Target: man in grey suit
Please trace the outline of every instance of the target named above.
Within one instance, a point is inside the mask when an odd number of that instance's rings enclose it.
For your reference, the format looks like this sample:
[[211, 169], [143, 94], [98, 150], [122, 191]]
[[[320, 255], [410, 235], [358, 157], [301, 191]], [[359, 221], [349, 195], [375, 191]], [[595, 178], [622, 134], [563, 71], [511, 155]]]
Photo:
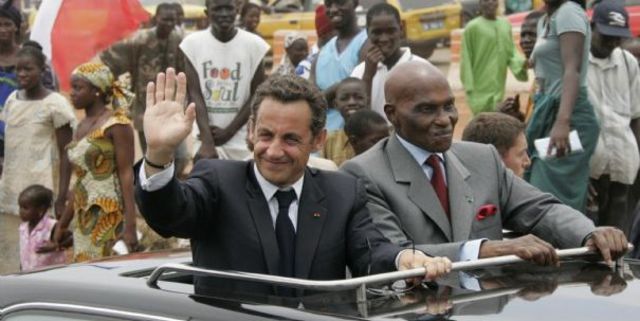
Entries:
[[[355, 276], [423, 266], [427, 267], [427, 278], [432, 279], [450, 270], [450, 261], [445, 258], [431, 258], [418, 251], [406, 250], [389, 242], [374, 226], [366, 206], [366, 193], [360, 181], [342, 173], [313, 170], [306, 167], [309, 154], [322, 146], [326, 137], [324, 128], [326, 103], [320, 92], [306, 80], [293, 76], [273, 76], [258, 88], [251, 109], [249, 138], [254, 146], [254, 161], [200, 160], [185, 183], [173, 178], [173, 153], [178, 144], [190, 133], [195, 115], [193, 102], [183, 111], [186, 92], [186, 80], [183, 72], [177, 76], [171, 68], [166, 74], [157, 75], [156, 88], [150, 83], [147, 93], [147, 107], [144, 117], [145, 134], [148, 146], [143, 164], [138, 172], [139, 182], [136, 187], [136, 195], [141, 212], [151, 227], [163, 236], [178, 236], [191, 239], [194, 264], [200, 267], [261, 273], [312, 279], [337, 279], [345, 277], [345, 267], [349, 266]], [[270, 289], [250, 284], [197, 278], [197, 288], [234, 290], [270, 293]]]
[[[543, 264], [555, 265], [558, 261], [554, 248], [571, 248], [585, 245], [599, 249], [604, 259], [608, 262], [626, 252], [627, 240], [620, 230], [610, 227], [595, 228], [591, 221], [580, 213], [562, 204], [552, 196], [541, 192], [516, 176], [504, 166], [498, 153], [489, 145], [464, 142], [451, 142], [458, 116], [453, 94], [444, 75], [431, 64], [413, 61], [396, 66], [387, 79], [385, 86], [386, 103], [384, 111], [396, 130], [388, 139], [381, 141], [369, 150], [344, 164], [342, 170], [364, 180], [369, 198], [368, 206], [372, 214], [374, 222], [385, 236], [395, 243], [404, 246], [412, 245], [430, 255], [446, 256], [455, 261], [514, 254], [524, 259]], [[509, 240], [502, 240], [503, 227], [527, 235]]]

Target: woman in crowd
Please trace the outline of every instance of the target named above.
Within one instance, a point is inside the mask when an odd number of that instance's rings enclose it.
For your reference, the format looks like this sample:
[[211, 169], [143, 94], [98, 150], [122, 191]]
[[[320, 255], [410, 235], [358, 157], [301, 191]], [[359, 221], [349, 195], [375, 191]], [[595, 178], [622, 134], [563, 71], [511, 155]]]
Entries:
[[[12, 1], [6, 1], [0, 8], [0, 111], [4, 106], [6, 101], [9, 96], [18, 86], [15, 73], [17, 58], [17, 53], [20, 48], [18, 42], [18, 38], [20, 34], [20, 27], [22, 18], [20, 12], [12, 5]], [[5, 125], [5, 121], [0, 121], [0, 157], [4, 157], [4, 149], [1, 145], [4, 144]], [[16, 204], [14, 202], [4, 204]]]
[[11, 93], [6, 102], [2, 117], [6, 124], [4, 172], [0, 184], [0, 211], [18, 215], [18, 194], [27, 187], [36, 183], [53, 190], [56, 195], [55, 210], [57, 216], [61, 215], [66, 199], [66, 191], [68, 190], [70, 167], [63, 148], [71, 141], [76, 120], [72, 107], [63, 96], [44, 87], [42, 77], [46, 62], [46, 58], [40, 49], [30, 46], [25, 46], [17, 53], [17, 79], [20, 89]]
[[307, 37], [305, 34], [298, 32], [290, 32], [285, 37], [284, 41], [285, 55], [283, 56], [279, 66], [275, 72], [275, 74], [285, 75], [290, 74], [295, 74], [298, 64], [307, 57], [309, 50], [307, 41]]
[[[592, 106], [587, 99], [586, 78], [591, 32], [588, 18], [582, 6], [575, 2], [567, 0], [545, 0], [547, 13], [538, 23], [538, 39], [532, 55], [538, 90], [535, 100], [535, 107], [527, 128], [527, 136], [532, 163], [530, 171], [526, 177], [530, 183], [543, 191], [551, 193], [564, 203], [580, 211], [585, 210], [589, 172], [589, 160], [595, 148], [599, 131], [598, 123]], [[580, 152], [572, 152], [569, 142], [569, 135], [571, 130], [576, 130], [584, 150]], [[534, 140], [544, 137], [550, 137], [549, 149], [539, 152], [548, 154], [540, 156], [534, 146]], [[542, 159], [548, 155], [553, 156]]]
[[74, 261], [79, 262], [111, 255], [113, 246], [118, 238], [122, 238], [130, 251], [137, 251], [137, 242], [134, 199], [133, 192], [133, 160], [134, 156], [133, 131], [130, 120], [126, 116], [126, 108], [130, 101], [130, 96], [119, 87], [108, 67], [97, 63], [86, 63], [75, 69], [72, 75], [71, 99], [75, 108], [84, 110], [86, 116], [79, 124], [72, 143], [67, 148], [69, 159], [73, 164], [77, 178], [73, 189], [73, 202], [67, 209], [56, 229], [55, 240], [59, 241], [72, 219], [76, 219], [73, 235], [74, 241]]

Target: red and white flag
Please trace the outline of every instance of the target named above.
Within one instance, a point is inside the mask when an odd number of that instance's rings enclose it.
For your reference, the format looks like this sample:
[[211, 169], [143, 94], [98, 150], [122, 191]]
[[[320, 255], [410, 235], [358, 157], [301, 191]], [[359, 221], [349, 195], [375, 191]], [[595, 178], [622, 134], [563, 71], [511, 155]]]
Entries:
[[90, 60], [99, 52], [107, 48], [115, 42], [124, 38], [139, 28], [140, 24], [149, 20], [149, 15], [140, 4], [139, 0], [47, 0], [42, 2], [35, 20], [31, 33], [31, 39], [41, 44], [46, 55], [51, 59], [63, 90], [68, 91], [70, 87], [70, 75], [75, 67]]

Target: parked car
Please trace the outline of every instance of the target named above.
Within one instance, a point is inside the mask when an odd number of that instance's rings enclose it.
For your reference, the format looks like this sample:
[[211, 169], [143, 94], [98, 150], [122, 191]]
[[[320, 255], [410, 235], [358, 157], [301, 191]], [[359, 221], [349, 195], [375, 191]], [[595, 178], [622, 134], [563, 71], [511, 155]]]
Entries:
[[[640, 0], [624, 0], [626, 10], [628, 11], [629, 17], [629, 25], [631, 32], [634, 37], [640, 37]], [[530, 12], [524, 12], [507, 16], [507, 19], [511, 22], [512, 26], [517, 27], [521, 26], [526, 16]], [[591, 18], [593, 10], [591, 8], [594, 2], [592, 0], [588, 6], [587, 15]]]
[[161, 3], [171, 2], [172, 3], [179, 3], [182, 5], [184, 12], [183, 26], [186, 31], [193, 31], [203, 29], [208, 26], [208, 18], [205, 13], [205, 9], [204, 0], [140, 0], [140, 1], [144, 8], [151, 16], [155, 15], [156, 7]]
[[[414, 52], [428, 58], [438, 43], [448, 39], [452, 29], [460, 28], [460, 17], [461, 7], [457, 0], [387, 0], [387, 2], [399, 9], [404, 30], [405, 28], [407, 42]], [[315, 8], [324, 0], [304, 0], [302, 11], [292, 12], [262, 14], [258, 31], [273, 47], [273, 36], [276, 31], [285, 29], [302, 30], [315, 30]], [[372, 6], [386, 0], [360, 0], [357, 12], [359, 25], [364, 28], [366, 23], [366, 11]], [[276, 11], [287, 10], [288, 1], [274, 0], [270, 4]], [[280, 3], [285, 7], [279, 8]]]
[[[205, 270], [192, 267], [190, 252], [173, 251], [154, 253], [141, 253], [81, 264], [75, 264], [19, 274], [0, 276], [0, 321], [81, 320], [163, 320], [347, 320], [364, 319], [387, 320], [614, 320], [637, 320], [640, 309], [640, 260], [630, 260], [615, 268], [577, 257], [564, 259], [560, 267], [538, 267], [523, 263], [496, 265], [502, 258], [458, 263], [458, 268], [466, 271], [463, 278], [458, 271], [436, 283], [425, 283], [409, 288], [402, 287], [403, 280], [389, 285], [393, 280], [406, 277], [397, 272], [366, 277], [368, 281], [377, 281], [365, 287], [357, 285], [362, 279], [321, 282], [298, 279], [291, 280], [299, 287], [316, 288], [314, 292], [297, 297], [282, 297], [252, 293], [200, 293], [193, 286], [193, 278], [214, 275], [239, 281], [251, 279], [273, 285], [282, 282], [282, 278], [259, 274]], [[476, 284], [465, 289], [460, 288], [461, 284]]]

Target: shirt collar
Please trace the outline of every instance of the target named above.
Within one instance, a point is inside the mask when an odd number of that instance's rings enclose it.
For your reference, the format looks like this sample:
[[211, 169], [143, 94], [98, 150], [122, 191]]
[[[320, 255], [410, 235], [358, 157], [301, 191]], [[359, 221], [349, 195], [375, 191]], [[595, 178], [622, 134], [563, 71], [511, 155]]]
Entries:
[[606, 69], [617, 66], [616, 65], [616, 63], [617, 59], [615, 59], [617, 54], [618, 48], [616, 48], [611, 54], [609, 57], [605, 58], [598, 58], [594, 57], [590, 52], [589, 55], [589, 62], [592, 64], [597, 66], [602, 69]]
[[[407, 141], [401, 137], [396, 133], [395, 134], [400, 142], [410, 154], [418, 163], [421, 166], [426, 163], [426, 161], [433, 153], [423, 149]], [[435, 153], [440, 159], [440, 161], [444, 164], [445, 161], [443, 153]]]
[[[41, 219], [36, 225], [30, 233], [32, 234], [38, 231], [48, 228], [49, 222], [49, 221], [53, 219], [49, 216], [49, 213], [45, 213], [43, 217]], [[24, 223], [20, 225], [20, 229], [22, 229], [25, 233], [29, 233], [28, 228], [29, 224], [28, 222], [24, 222]]]
[[304, 178], [304, 173], [293, 185], [283, 188], [279, 187], [271, 183], [263, 176], [262, 176], [257, 167], [257, 165], [254, 161], [253, 170], [261, 190], [268, 203], [272, 199], [277, 191], [282, 190], [288, 190], [292, 187], [294, 191], [298, 200], [300, 199]]
[[[411, 60], [412, 55], [411, 51], [409, 47], [402, 47], [399, 49], [403, 52], [401, 56], [394, 66], [396, 66], [401, 63], [406, 62]], [[387, 67], [383, 62], [379, 62], [377, 68], [380, 69], [387, 69]]]

